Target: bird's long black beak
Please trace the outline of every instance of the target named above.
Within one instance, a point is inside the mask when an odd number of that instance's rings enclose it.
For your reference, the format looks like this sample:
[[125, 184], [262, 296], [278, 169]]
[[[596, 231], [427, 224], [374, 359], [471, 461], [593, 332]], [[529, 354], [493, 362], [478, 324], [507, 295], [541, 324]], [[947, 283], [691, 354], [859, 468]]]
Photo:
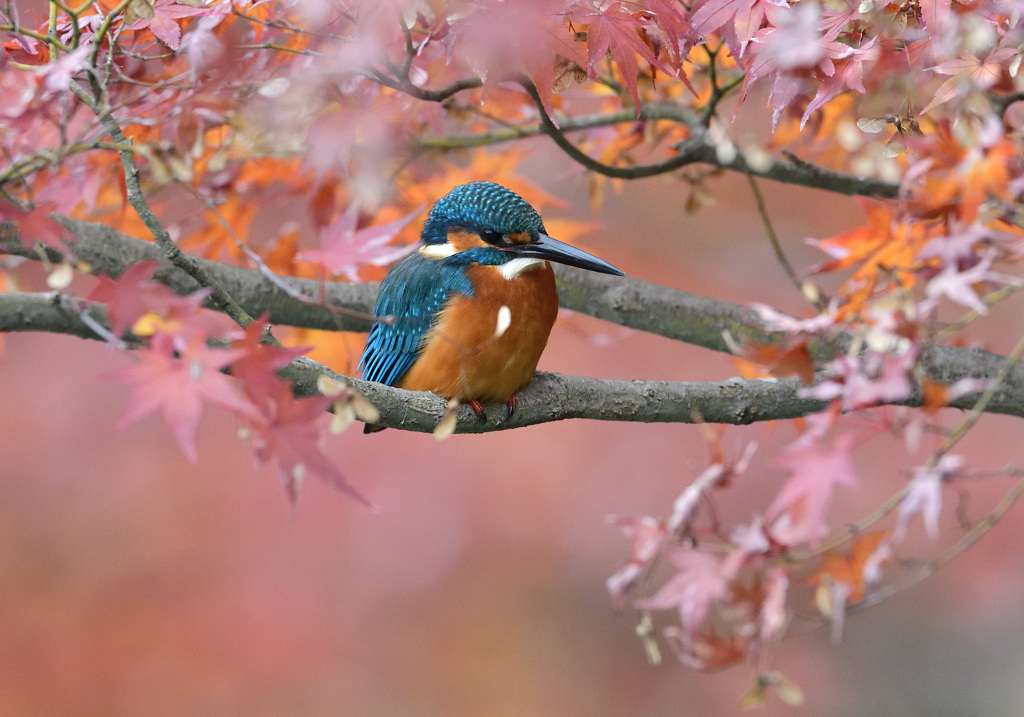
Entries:
[[537, 241], [524, 244], [517, 244], [506, 250], [519, 257], [538, 258], [601, 273], [623, 276], [624, 272], [605, 261], [584, 251], [540, 233]]

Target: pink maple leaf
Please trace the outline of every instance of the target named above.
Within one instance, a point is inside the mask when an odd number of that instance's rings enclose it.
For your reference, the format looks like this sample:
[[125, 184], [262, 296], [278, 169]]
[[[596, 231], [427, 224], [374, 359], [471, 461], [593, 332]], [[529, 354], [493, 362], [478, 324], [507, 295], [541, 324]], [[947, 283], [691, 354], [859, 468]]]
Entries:
[[759, 637], [763, 643], [780, 635], [786, 623], [785, 601], [789, 585], [789, 576], [785, 569], [780, 567], [775, 567], [770, 570], [764, 597], [760, 610], [760, 624]]
[[[79, 16], [77, 22], [77, 41], [80, 46], [90, 46], [97, 30], [103, 25], [104, 16], [97, 13], [89, 15]], [[70, 17], [62, 16], [57, 25], [58, 36], [63, 43], [71, 45], [76, 38], [75, 27]]]
[[138, 363], [126, 367], [112, 374], [111, 378], [132, 384], [136, 388], [118, 424], [120, 429], [159, 409], [163, 412], [164, 417], [186, 457], [194, 463], [197, 459], [195, 436], [204, 402], [210, 402], [240, 416], [253, 420], [259, 420], [260, 416], [253, 404], [246, 399], [235, 382], [221, 371], [241, 354], [237, 351], [211, 348], [203, 341], [193, 341], [178, 353], [175, 349], [174, 337], [166, 334], [157, 334], [152, 337], [150, 346], [137, 352]]
[[213, 66], [224, 57], [226, 50], [222, 42], [215, 33], [216, 28], [225, 17], [217, 14], [204, 17], [190, 26], [189, 31], [180, 42], [179, 52], [189, 60], [191, 75], [195, 77]]
[[785, 4], [783, 0], [708, 0], [695, 9], [690, 18], [694, 32], [701, 37], [706, 37], [717, 30], [722, 29], [722, 35], [730, 49], [738, 56], [742, 56], [748, 44], [763, 24], [766, 4], [778, 5]]
[[861, 14], [858, 0], [845, 0], [845, 2], [829, 3], [823, 6], [823, 19], [820, 27], [825, 33], [826, 40], [830, 41], [835, 40], [850, 23], [858, 20]]
[[784, 3], [780, 6], [766, 5], [765, 12], [769, 25], [757, 31], [752, 39], [752, 59], [740, 93], [740, 101], [744, 99], [749, 86], [764, 76], [772, 76], [769, 100], [773, 108], [773, 132], [782, 113], [798, 95], [802, 95], [815, 85], [813, 73], [831, 78], [837, 73], [832, 59], [844, 57], [853, 51], [849, 46], [835, 41], [833, 30], [823, 34], [820, 8], [814, 3], [802, 3], [792, 6]]
[[26, 114], [29, 110], [37, 96], [37, 91], [39, 87], [39, 79], [37, 73], [26, 71], [12, 71], [6, 65], [0, 73], [0, 95], [5, 99], [0, 105], [0, 118], [11, 120], [19, 118]]
[[[39, 54], [37, 47], [40, 43], [37, 39], [12, 30], [0, 31], [0, 38], [5, 38], [0, 47], [0, 56], [5, 49], [13, 50], [15, 45], [30, 56], [35, 56]], [[20, 24], [24, 27], [25, 25], [19, 23], [16, 13], [11, 13], [11, 17], [0, 10], [0, 23], [11, 28], [17, 28]], [[16, 6], [12, 3], [6, 6], [8, 11], [13, 10]], [[12, 22], [12, 15], [15, 20]]]
[[337, 467], [323, 452], [320, 446], [324, 415], [335, 399], [319, 395], [295, 398], [289, 383], [282, 381], [268, 406], [268, 410], [261, 420], [252, 425], [256, 455], [263, 462], [275, 460], [279, 474], [293, 505], [297, 500], [301, 485], [306, 475], [313, 475], [367, 506], [375, 507], [347, 481]]
[[678, 571], [654, 596], [637, 602], [637, 607], [644, 609], [678, 609], [681, 624], [691, 638], [696, 634], [712, 606], [728, 595], [728, 586], [731, 576], [725, 574], [718, 558], [712, 554], [698, 549], [678, 549], [667, 553], [669, 560]]
[[916, 347], [910, 346], [899, 352], [868, 351], [864, 356], [843, 356], [830, 362], [827, 367], [829, 377], [813, 386], [798, 388], [799, 397], [826, 400], [840, 398], [843, 411], [849, 411], [885, 403], [903, 400], [911, 394], [909, 375], [916, 362], [918, 355]]
[[68, 91], [71, 80], [88, 61], [92, 48], [91, 44], [85, 43], [76, 49], [60, 56], [55, 62], [40, 66], [35, 70], [43, 79], [43, 85], [48, 93], [57, 94]]
[[741, 568], [748, 563], [753, 556], [760, 555], [768, 551], [771, 546], [770, 542], [765, 532], [765, 528], [760, 517], [756, 517], [751, 523], [735, 527], [730, 533], [730, 540], [734, 549], [727, 556], [722, 563], [722, 572], [729, 577], [735, 576]]
[[942, 505], [941, 489], [944, 482], [951, 476], [959, 471], [965, 463], [963, 456], [946, 454], [933, 465], [916, 467], [906, 492], [899, 504], [896, 524], [893, 531], [893, 541], [900, 542], [905, 538], [908, 524], [915, 515], [920, 514], [924, 522], [925, 529], [929, 537], [933, 539], [938, 536], [938, 519]]
[[966, 226], [952, 219], [946, 234], [933, 237], [917, 254], [920, 260], [938, 259], [942, 266], [957, 265], [962, 266], [975, 264], [980, 258], [979, 248], [996, 244], [1011, 246], [1020, 240], [1019, 235], [994, 229], [976, 220], [971, 224]]
[[423, 205], [403, 217], [388, 223], [357, 229], [359, 213], [354, 204], [349, 210], [324, 229], [321, 235], [321, 249], [298, 252], [297, 260], [319, 263], [334, 275], [343, 274], [351, 281], [356, 282], [360, 280], [358, 268], [365, 265], [384, 266], [403, 258], [415, 250], [415, 245], [394, 246], [390, 244], [391, 239], [421, 213]]
[[827, 77], [819, 86], [816, 95], [808, 105], [801, 120], [801, 130], [812, 114], [836, 96], [846, 87], [864, 94], [866, 90], [863, 84], [863, 66], [865, 62], [873, 60], [878, 56], [878, 49], [875, 45], [875, 37], [858, 48], [852, 48], [842, 43], [834, 42], [827, 43], [826, 56], [834, 62], [831, 74], [826, 73]]
[[618, 527], [631, 542], [630, 556], [626, 564], [607, 579], [607, 587], [616, 606], [620, 606], [624, 603], [626, 595], [633, 586], [647, 565], [659, 552], [666, 536], [667, 532], [663, 521], [649, 516], [609, 516], [608, 521]]
[[[646, 0], [645, 4], [647, 9], [643, 12], [643, 16], [653, 21], [654, 26], [648, 28], [648, 34], [652, 36], [662, 34], [665, 39], [665, 46], [676, 66], [680, 65], [691, 47], [699, 39], [681, 12], [682, 6], [674, 0]], [[689, 84], [686, 78], [681, 74], [681, 78]]]
[[560, 15], [566, 3], [547, 0], [520, 0], [505, 2], [491, 0], [465, 4], [447, 18], [448, 26], [437, 26], [434, 36], [448, 51], [450, 66], [455, 58], [484, 82], [485, 86], [508, 80], [524, 72], [532, 79], [546, 112], [553, 117], [552, 90], [556, 54], [582, 67], [586, 61], [579, 46], [568, 32]]
[[1006, 47], [995, 49], [982, 59], [966, 50], [960, 57], [942, 63], [936, 66], [929, 68], [938, 74], [951, 76], [936, 91], [931, 102], [920, 113], [925, 114], [933, 108], [954, 98], [964, 96], [973, 91], [988, 89], [999, 80], [1004, 69], [1002, 66], [1018, 54], [1017, 48]]
[[800, 319], [784, 314], [769, 306], [758, 303], [751, 303], [751, 308], [757, 312], [767, 329], [775, 331], [782, 331], [792, 336], [819, 335], [837, 326], [837, 307], [833, 302], [821, 313], [810, 318]]
[[945, 23], [950, 16], [951, 12], [951, 0], [919, 0], [919, 5], [921, 12], [922, 25], [927, 29], [929, 35], [936, 36], [941, 34]]
[[974, 289], [975, 285], [993, 278], [991, 269], [995, 256], [993, 251], [987, 251], [977, 263], [964, 270], [957, 264], [947, 264], [940, 273], [929, 280], [925, 288], [926, 299], [920, 303], [922, 311], [929, 312], [936, 306], [941, 297], [945, 297], [952, 301], [975, 311], [981, 315], [986, 315], [988, 310]]
[[203, 310], [202, 305], [212, 292], [210, 288], [200, 289], [188, 296], [180, 296], [152, 278], [160, 263], [152, 260], [140, 262], [126, 269], [117, 280], [102, 276], [97, 277], [98, 283], [87, 296], [87, 300], [105, 304], [113, 335], [120, 337], [142, 317], [151, 313], [158, 317], [151, 325], [145, 326], [145, 334], [160, 333], [173, 337], [175, 347], [182, 347], [195, 341], [205, 341], [211, 338], [232, 338], [238, 328], [225, 314]]
[[772, 85], [769, 95], [769, 105], [773, 107], [772, 122], [772, 132], [776, 130], [779, 119], [796, 97], [808, 93], [814, 83], [810, 78], [804, 75], [788, 72], [776, 72], [772, 79]]
[[756, 78], [773, 71], [812, 67], [826, 56], [826, 40], [819, 27], [822, 12], [817, 4], [801, 4], [794, 6], [769, 6], [764, 9], [771, 25], [757, 32], [754, 38], [756, 58], [751, 64], [750, 71]]
[[[715, 488], [728, 482], [745, 471], [748, 466], [757, 447], [757, 441], [752, 441], [746, 445], [742, 454], [736, 460], [729, 460], [719, 453], [718, 459], [706, 468], [676, 499], [673, 503], [672, 513], [668, 521], [668, 531], [674, 533], [678, 531], [690, 522], [701, 500]], [[712, 451], [721, 451], [717, 442], [712, 444]]]
[[804, 433], [776, 463], [792, 474], [764, 514], [771, 523], [770, 532], [773, 539], [782, 544], [790, 546], [808, 542], [816, 546], [827, 532], [825, 515], [836, 486], [841, 485], [851, 488], [855, 486], [856, 480], [850, 453], [854, 443], [853, 434], [845, 433], [839, 436], [832, 445], [826, 445], [820, 437]]
[[156, 38], [176, 52], [180, 48], [181, 30], [177, 20], [184, 17], [211, 14], [212, 10], [206, 7], [193, 7], [180, 3], [176, 0], [156, 0], [153, 7], [154, 15], [150, 18], [141, 18], [124, 29], [129, 30], [140, 30], [148, 28]]

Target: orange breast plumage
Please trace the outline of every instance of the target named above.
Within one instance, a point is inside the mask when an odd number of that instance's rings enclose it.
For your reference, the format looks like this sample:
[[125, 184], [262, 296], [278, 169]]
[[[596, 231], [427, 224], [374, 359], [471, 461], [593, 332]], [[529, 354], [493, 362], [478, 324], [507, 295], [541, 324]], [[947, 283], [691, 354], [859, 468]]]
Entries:
[[[462, 400], [506, 401], [531, 381], [557, 315], [558, 301], [553, 272], [548, 262], [539, 262], [509, 279], [495, 266], [474, 266], [466, 270], [473, 287], [473, 296], [455, 295], [441, 311], [437, 321], [425, 338], [419, 358], [397, 385], [406, 389], [431, 391], [446, 398]], [[503, 306], [507, 308], [508, 325], [499, 333], [499, 316]]]

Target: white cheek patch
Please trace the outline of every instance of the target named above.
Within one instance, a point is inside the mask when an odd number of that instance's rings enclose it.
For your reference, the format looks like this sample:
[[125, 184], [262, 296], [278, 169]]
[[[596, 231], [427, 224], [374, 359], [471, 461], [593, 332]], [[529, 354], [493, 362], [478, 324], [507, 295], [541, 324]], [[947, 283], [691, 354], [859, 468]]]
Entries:
[[457, 253], [455, 248], [450, 242], [442, 244], [426, 244], [418, 249], [419, 253], [429, 259], [445, 259]]
[[540, 268], [546, 263], [545, 260], [536, 258], [515, 258], [499, 266], [498, 268], [502, 276], [507, 280], [511, 280], [526, 272]]

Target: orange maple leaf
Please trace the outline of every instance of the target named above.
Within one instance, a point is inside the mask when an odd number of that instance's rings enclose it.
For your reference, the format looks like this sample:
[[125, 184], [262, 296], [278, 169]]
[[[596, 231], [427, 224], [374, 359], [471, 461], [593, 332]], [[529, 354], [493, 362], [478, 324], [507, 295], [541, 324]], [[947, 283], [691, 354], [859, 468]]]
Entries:
[[[836, 551], [829, 551], [824, 557], [823, 565], [806, 579], [807, 583], [819, 587], [828, 586], [832, 583], [841, 582], [850, 587], [849, 601], [855, 603], [863, 599], [866, 585], [865, 572], [870, 560], [875, 557], [885, 534], [884, 530], [865, 533], [858, 537], [851, 547], [849, 553], [845, 555]], [[883, 558], [883, 563], [888, 561]]]
[[814, 379], [814, 362], [808, 350], [808, 345], [806, 341], [781, 346], [773, 345], [739, 345], [740, 355], [734, 358], [734, 363], [744, 378], [761, 378], [767, 376], [783, 377], [790, 376], [799, 376], [805, 385], [810, 385]]
[[934, 226], [917, 221], [896, 219], [892, 206], [866, 200], [859, 200], [867, 216], [867, 224], [815, 242], [817, 247], [833, 258], [812, 269], [812, 273], [832, 272], [851, 267], [857, 267], [838, 293], [846, 301], [840, 309], [839, 314], [842, 318], [858, 311], [879, 285], [887, 286], [894, 282], [903, 289], [910, 289], [916, 281], [915, 271], [920, 263], [917, 257], [920, 250], [932, 237], [936, 230]]

